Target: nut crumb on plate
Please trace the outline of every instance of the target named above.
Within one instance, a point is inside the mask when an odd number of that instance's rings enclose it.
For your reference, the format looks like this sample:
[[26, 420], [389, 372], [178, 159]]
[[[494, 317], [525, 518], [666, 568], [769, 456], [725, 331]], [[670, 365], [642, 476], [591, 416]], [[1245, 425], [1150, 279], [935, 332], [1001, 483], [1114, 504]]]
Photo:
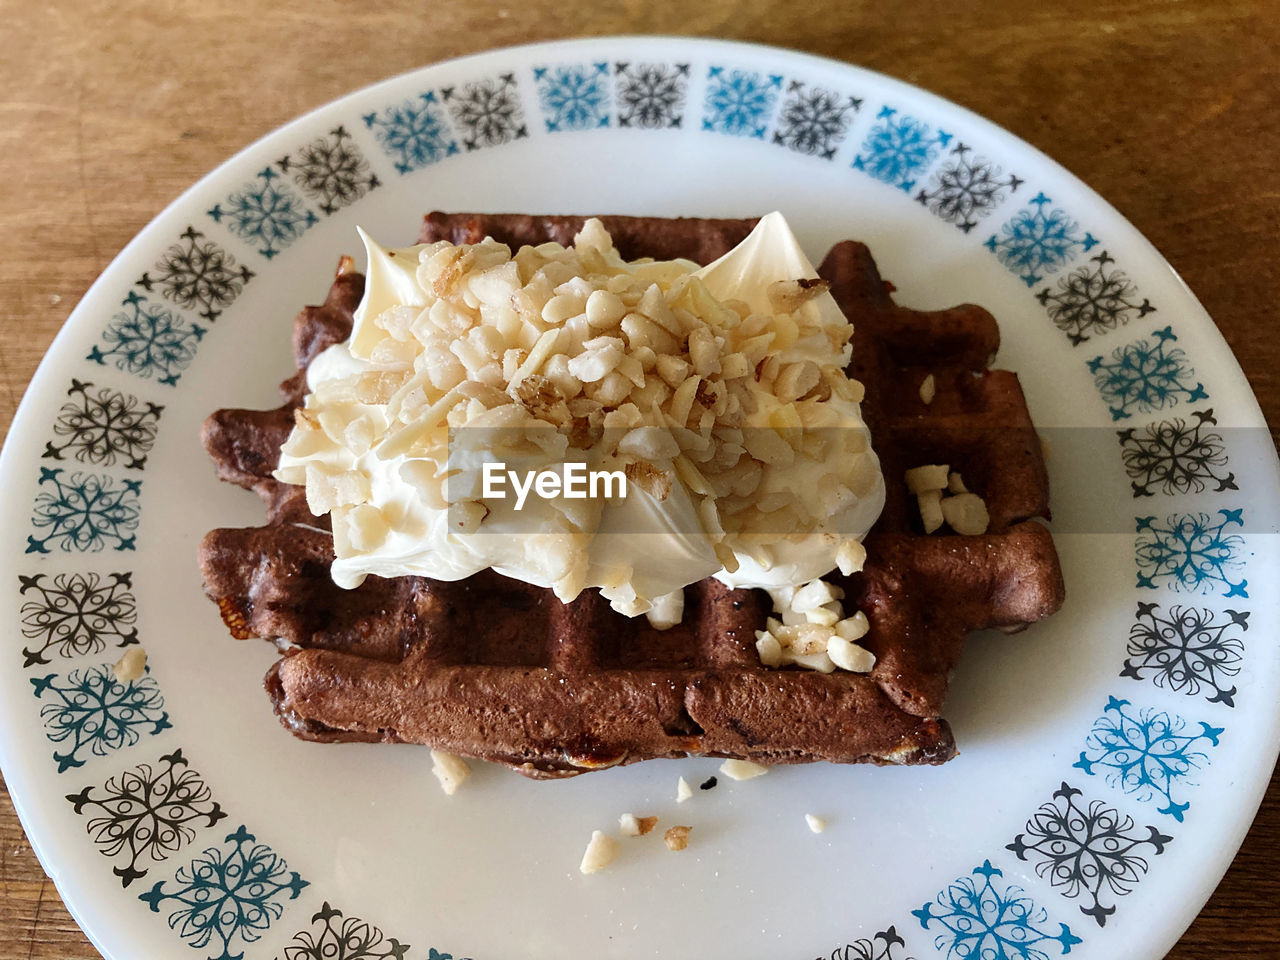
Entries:
[[633, 837], [644, 836], [653, 830], [658, 821], [658, 817], [654, 816], [637, 817], [631, 813], [625, 813], [619, 817], [620, 831], [624, 836]]
[[692, 796], [692, 790], [685, 777], [680, 777], [678, 781], [676, 798], [677, 802], [683, 802]]
[[821, 833], [826, 829], [827, 824], [825, 819], [810, 813], [805, 813], [805, 819], [806, 823], [811, 831], [816, 834]]
[[769, 767], [749, 761], [737, 759], [727, 759], [720, 767], [721, 772], [732, 779], [738, 781], [747, 780], [769, 773]]
[[433, 761], [432, 772], [439, 782], [444, 793], [451, 796], [456, 792], [461, 783], [469, 777], [471, 771], [467, 763], [459, 756], [442, 751], [432, 749], [431, 756]]
[[594, 830], [591, 838], [582, 858], [579, 868], [581, 873], [590, 874], [600, 871], [609, 865], [616, 857], [619, 851], [619, 844], [617, 839], [599, 830]]
[[669, 850], [678, 851], [686, 849], [688, 845], [688, 838], [691, 830], [691, 826], [677, 825], [668, 829], [664, 834], [664, 841]]
[[141, 678], [145, 672], [147, 663], [147, 654], [141, 646], [130, 647], [112, 667], [113, 674], [118, 681], [122, 683], [132, 682]]

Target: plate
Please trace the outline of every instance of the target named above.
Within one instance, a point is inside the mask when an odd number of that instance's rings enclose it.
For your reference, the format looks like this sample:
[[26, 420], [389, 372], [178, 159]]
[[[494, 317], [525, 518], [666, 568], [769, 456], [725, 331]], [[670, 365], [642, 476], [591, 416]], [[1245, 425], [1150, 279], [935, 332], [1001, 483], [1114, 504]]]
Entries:
[[[1162, 957], [1207, 898], [1242, 840], [1269, 778], [1280, 730], [1276, 600], [1255, 586], [1275, 577], [1277, 464], [1260, 411], [1218, 330], [1161, 256], [1107, 204], [1042, 154], [978, 117], [910, 86], [847, 65], [775, 49], [699, 40], [609, 38], [520, 47], [438, 64], [357, 92], [284, 127], [238, 154], [178, 199], [119, 255], [72, 313], [33, 380], [8, 438], [0, 471], [8, 496], [0, 558], [0, 619], [10, 640], [0, 664], [0, 762], [28, 836], [75, 917], [106, 958], [128, 958], [834, 957], [843, 960]], [[389, 242], [410, 242], [430, 209], [731, 216], [782, 209], [815, 259], [845, 236], [867, 241], [902, 304], [929, 310], [967, 301], [986, 305], [1002, 323], [998, 365], [1017, 370], [1048, 446], [1056, 537], [1069, 594], [1059, 615], [1021, 635], [971, 637], [946, 709], [962, 754], [942, 768], [798, 767], [715, 787], [676, 807], [677, 776], [699, 783], [716, 771], [715, 760], [656, 761], [561, 782], [533, 783], [499, 768], [481, 768], [454, 798], [438, 790], [425, 748], [302, 744], [280, 729], [260, 688], [273, 648], [231, 641], [202, 592], [194, 551], [206, 529], [261, 522], [257, 499], [218, 481], [197, 440], [200, 420], [217, 406], [273, 407], [276, 383], [290, 371], [289, 322], [300, 306], [322, 298], [339, 255], [358, 252], [357, 223]], [[631, 841], [610, 870], [585, 878], [576, 867], [588, 837], [629, 810], [693, 826], [689, 850], [673, 855], [655, 837]], [[135, 642], [148, 651], [148, 674], [123, 685], [109, 668]], [[811, 834], [803, 814], [826, 817], [827, 831]]]

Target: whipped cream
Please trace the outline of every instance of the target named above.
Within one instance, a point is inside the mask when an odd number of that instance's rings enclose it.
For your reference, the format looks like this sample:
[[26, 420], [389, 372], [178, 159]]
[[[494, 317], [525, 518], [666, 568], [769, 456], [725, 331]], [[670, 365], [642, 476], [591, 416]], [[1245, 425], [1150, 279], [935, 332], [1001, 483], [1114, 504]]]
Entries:
[[[860, 542], [882, 511], [885, 485], [860, 412], [861, 385], [845, 377], [852, 327], [817, 275], [780, 213], [772, 213], [735, 249], [705, 268], [681, 260], [624, 262], [599, 221], [588, 221], [570, 249], [548, 244], [513, 252], [491, 240], [463, 247], [440, 243], [388, 250], [360, 231], [369, 259], [366, 286], [350, 339], [323, 352], [307, 369], [308, 395], [282, 452], [276, 478], [305, 486], [313, 514], [331, 513], [335, 542], [334, 581], [349, 589], [369, 574], [458, 580], [487, 568], [553, 590], [563, 602], [594, 586], [624, 615], [646, 614], [658, 628], [680, 622], [683, 586], [713, 575], [732, 587], [797, 588], [835, 569], [857, 570], [864, 556]], [[594, 470], [625, 470], [631, 480], [624, 498], [592, 501], [530, 498], [518, 512], [513, 500], [480, 497], [481, 466], [499, 454], [507, 469], [530, 471], [575, 460]]]

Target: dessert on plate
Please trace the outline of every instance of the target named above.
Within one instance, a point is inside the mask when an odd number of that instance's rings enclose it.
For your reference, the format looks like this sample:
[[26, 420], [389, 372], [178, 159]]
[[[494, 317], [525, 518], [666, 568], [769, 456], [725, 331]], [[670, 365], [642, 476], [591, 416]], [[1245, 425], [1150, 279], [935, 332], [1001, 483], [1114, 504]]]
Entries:
[[[838, 243], [815, 272], [779, 214], [748, 220], [450, 214], [427, 215], [418, 246], [390, 251], [367, 239], [369, 277], [343, 258], [324, 305], [305, 308], [294, 323], [295, 372], [276, 411], [219, 410], [206, 421], [203, 440], [223, 479], [258, 492], [268, 509], [264, 527], [211, 530], [199, 550], [206, 589], [234, 637], [267, 637], [283, 651], [264, 681], [279, 719], [307, 740], [409, 742], [506, 764], [532, 777], [559, 777], [645, 759], [700, 754], [771, 764], [801, 762], [941, 763], [956, 753], [942, 704], [966, 634], [989, 626], [1014, 631], [1055, 612], [1063, 600], [1062, 576], [1048, 529], [1048, 487], [1041, 449], [1015, 374], [987, 367], [1000, 342], [995, 319], [973, 304], [928, 313], [896, 306], [865, 245]], [[620, 481], [575, 497], [569, 464], [586, 476]], [[564, 482], [523, 481], [555, 468]]]

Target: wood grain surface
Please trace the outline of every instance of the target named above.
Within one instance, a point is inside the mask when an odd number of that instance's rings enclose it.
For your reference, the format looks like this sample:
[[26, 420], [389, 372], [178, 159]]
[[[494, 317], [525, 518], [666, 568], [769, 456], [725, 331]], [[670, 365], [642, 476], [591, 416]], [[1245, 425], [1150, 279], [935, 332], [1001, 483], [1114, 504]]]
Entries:
[[[1280, 423], [1280, 337], [1276, 328], [1280, 275], [1280, 17], [1276, 3], [1063, 1], [1054, 4], [923, 2], [727, 0], [625, 0], [613, 3], [561, 0], [340, 3], [317, 0], [301, 6], [265, 0], [114, 0], [43, 5], [23, 0], [0, 0], [0, 433], [4, 432], [42, 354], [70, 310], [117, 251], [174, 197], [218, 163], [279, 124], [357, 87], [433, 61], [501, 45], [587, 34], [636, 33], [692, 34], [779, 44], [856, 63], [920, 85], [983, 114], [1056, 158], [1110, 200], [1162, 251], [1215, 318], [1245, 370], [1273, 429]], [[1280, 956], [1280, 782], [1275, 777], [1255, 824], [1220, 887], [1168, 958], [1178, 960]], [[96, 958], [36, 860], [6, 797], [0, 801], [0, 960]]]

